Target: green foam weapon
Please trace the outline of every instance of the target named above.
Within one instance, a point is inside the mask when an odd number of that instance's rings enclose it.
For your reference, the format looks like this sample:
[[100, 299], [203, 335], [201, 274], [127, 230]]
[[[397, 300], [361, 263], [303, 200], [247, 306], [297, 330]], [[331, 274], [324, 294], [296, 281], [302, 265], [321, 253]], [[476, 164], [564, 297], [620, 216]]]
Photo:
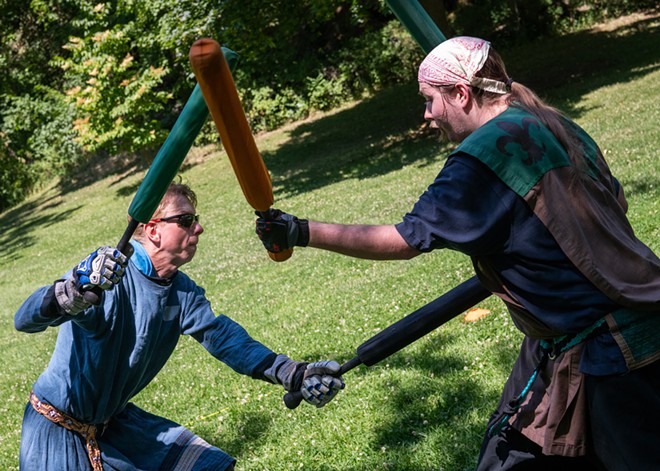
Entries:
[[[200, 88], [197, 83], [174, 125], [153, 161], [138, 189], [128, 209], [130, 220], [124, 233], [116, 248], [126, 255], [130, 254], [128, 247], [133, 234], [140, 223], [147, 223], [153, 215], [205, 122], [210, 115]], [[231, 70], [235, 68], [238, 61], [238, 54], [227, 48], [221, 48]], [[100, 304], [101, 289], [85, 291], [84, 296], [87, 301], [93, 304]]]

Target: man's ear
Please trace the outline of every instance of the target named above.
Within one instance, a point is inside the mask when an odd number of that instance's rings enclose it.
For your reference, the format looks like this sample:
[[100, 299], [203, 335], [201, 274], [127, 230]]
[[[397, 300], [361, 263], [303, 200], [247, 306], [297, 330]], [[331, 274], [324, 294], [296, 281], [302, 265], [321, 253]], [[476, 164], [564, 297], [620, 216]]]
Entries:
[[143, 231], [145, 238], [153, 244], [156, 245], [160, 242], [160, 232], [157, 226], [157, 223], [150, 221], [143, 225]]
[[472, 99], [472, 94], [469, 86], [463, 83], [457, 83], [454, 87], [456, 95], [456, 100], [462, 107], [466, 107], [470, 103]]

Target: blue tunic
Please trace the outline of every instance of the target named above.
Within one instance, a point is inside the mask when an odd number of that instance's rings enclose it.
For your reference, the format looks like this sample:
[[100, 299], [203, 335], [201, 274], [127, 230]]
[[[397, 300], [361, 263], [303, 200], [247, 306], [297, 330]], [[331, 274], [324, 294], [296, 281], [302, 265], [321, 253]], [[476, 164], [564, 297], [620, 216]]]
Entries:
[[[26, 332], [40, 332], [51, 326], [60, 326], [55, 349], [48, 367], [35, 382], [33, 390], [40, 399], [84, 423], [108, 424], [99, 439], [105, 469], [173, 469], [177, 463], [185, 469], [224, 469], [234, 461], [230, 456], [200, 439], [180, 425], [141, 410], [128, 402], [155, 377], [171, 355], [181, 335], [191, 335], [215, 357], [239, 373], [258, 377], [258, 371], [275, 353], [251, 337], [241, 326], [226, 316], [214, 314], [202, 288], [180, 271], [168, 282], [148, 277], [144, 273], [153, 273], [153, 268], [143, 248], [133, 241], [136, 251], [120, 284], [104, 294], [100, 305], [91, 307], [76, 316], [61, 315], [53, 316], [43, 310], [44, 301], [52, 298], [52, 287], [42, 287], [27, 299], [14, 316], [16, 329]], [[48, 421], [27, 405], [22, 432], [21, 455], [22, 470], [90, 469], [83, 440], [76, 434]]]

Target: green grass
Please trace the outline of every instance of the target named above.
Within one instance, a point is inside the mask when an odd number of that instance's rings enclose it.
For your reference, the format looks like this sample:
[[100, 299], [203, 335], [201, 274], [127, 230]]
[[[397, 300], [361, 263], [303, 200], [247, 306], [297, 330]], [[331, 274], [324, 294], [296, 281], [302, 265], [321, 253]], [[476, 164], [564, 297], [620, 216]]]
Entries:
[[[521, 337], [510, 322], [501, 303], [492, 298], [481, 304], [494, 314], [473, 325], [456, 319], [376, 366], [358, 368], [345, 375], [347, 389], [331, 405], [319, 410], [303, 405], [292, 412], [282, 406], [280, 388], [239, 376], [212, 358], [193, 340], [183, 337], [172, 358], [153, 383], [134, 399], [139, 406], [177, 421], [237, 458], [241, 470], [473, 470], [486, 420], [497, 401]], [[254, 216], [243, 198], [225, 155], [212, 149], [196, 149], [186, 163], [182, 177], [198, 191], [204, 232], [197, 258], [184, 270], [203, 286], [217, 312], [231, 316], [268, 346], [302, 361], [329, 358], [345, 361], [355, 355], [356, 347], [383, 328], [472, 276], [470, 261], [460, 254], [441, 250], [406, 262], [371, 262], [308, 249], [297, 249], [289, 262], [271, 263], [254, 234]], [[258, 144], [273, 176], [276, 206], [303, 217], [338, 222], [397, 223], [440, 170], [447, 148], [421, 129], [422, 104], [413, 81], [334, 112], [258, 137]], [[660, 140], [660, 53], [658, 49], [660, 20], [657, 14], [502, 52], [515, 79], [534, 85], [544, 97], [576, 118], [599, 142], [613, 170], [628, 192], [630, 218], [639, 238], [660, 253], [660, 163], [656, 155]], [[57, 330], [29, 336], [13, 330], [13, 313], [35, 288], [51, 282], [98, 245], [115, 244], [125, 228], [126, 210], [145, 170], [125, 167], [84, 186], [64, 191], [54, 183], [19, 207], [0, 215], [0, 398], [0, 469], [16, 470], [21, 418], [30, 387], [49, 360]]]

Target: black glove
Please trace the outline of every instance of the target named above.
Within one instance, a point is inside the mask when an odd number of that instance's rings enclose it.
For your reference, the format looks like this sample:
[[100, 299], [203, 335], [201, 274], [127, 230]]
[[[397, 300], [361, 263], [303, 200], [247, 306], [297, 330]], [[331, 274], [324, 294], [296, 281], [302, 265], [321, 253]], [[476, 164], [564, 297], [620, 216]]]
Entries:
[[292, 215], [283, 212], [277, 209], [270, 209], [266, 212], [254, 212], [259, 217], [256, 221], [256, 233], [267, 250], [271, 252], [276, 253], [286, 250], [295, 246], [307, 246], [309, 242], [309, 233], [308, 220], [304, 219], [299, 219]]

